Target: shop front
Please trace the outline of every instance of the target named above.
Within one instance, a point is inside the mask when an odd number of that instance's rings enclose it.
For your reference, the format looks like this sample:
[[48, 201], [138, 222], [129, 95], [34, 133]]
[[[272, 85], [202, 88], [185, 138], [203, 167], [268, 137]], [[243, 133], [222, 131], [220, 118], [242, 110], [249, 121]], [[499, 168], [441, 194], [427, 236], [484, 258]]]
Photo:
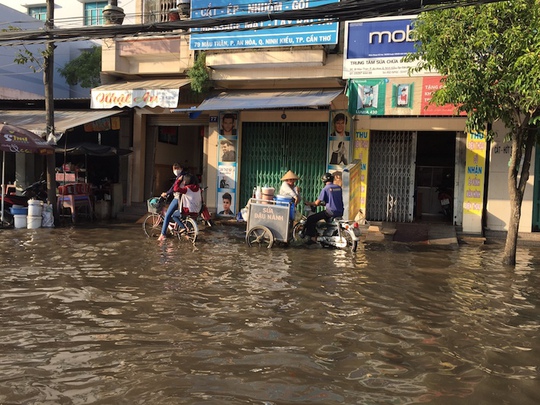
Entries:
[[[55, 109], [54, 114], [55, 135], [49, 134], [48, 141], [56, 145], [55, 164], [57, 185], [74, 184], [87, 184], [93, 205], [107, 204], [107, 216], [113, 216], [120, 211], [124, 201], [124, 191], [127, 185], [127, 159], [122, 157], [130, 153], [130, 115], [118, 109], [103, 111], [82, 109], [78, 110], [67, 110]], [[46, 137], [46, 114], [44, 110], [11, 110], [0, 112], [4, 120]], [[32, 182], [45, 175], [43, 166], [34, 162], [33, 156], [16, 157], [13, 174], [10, 179], [15, 181], [19, 192]]]
[[361, 162], [361, 209], [369, 221], [411, 222], [421, 220], [443, 221], [462, 227], [465, 232], [481, 233], [485, 204], [486, 154], [487, 146], [485, 133], [465, 133], [466, 116], [457, 114], [454, 105], [439, 106], [430, 103], [433, 92], [442, 87], [441, 77], [434, 71], [416, 71], [413, 64], [402, 61], [402, 57], [415, 51], [414, 41], [408, 36], [415, 16], [400, 16], [347, 22], [345, 29], [345, 52], [343, 78], [347, 80], [348, 111], [355, 119], [353, 158]]
[[[321, 187], [320, 177], [328, 168], [328, 155], [332, 116], [336, 110], [347, 106], [342, 88], [320, 90], [286, 89], [278, 91], [258, 90], [226, 91], [216, 94], [208, 98], [195, 109], [178, 109], [174, 111], [180, 115], [198, 112], [208, 114], [208, 151], [207, 178], [208, 192], [207, 203], [216, 214], [222, 216], [233, 216], [246, 205], [256, 186], [273, 190], [276, 194], [281, 184], [280, 179], [286, 171], [292, 170], [301, 178], [298, 182], [305, 199], [315, 200]], [[230, 201], [232, 209], [227, 210]]]

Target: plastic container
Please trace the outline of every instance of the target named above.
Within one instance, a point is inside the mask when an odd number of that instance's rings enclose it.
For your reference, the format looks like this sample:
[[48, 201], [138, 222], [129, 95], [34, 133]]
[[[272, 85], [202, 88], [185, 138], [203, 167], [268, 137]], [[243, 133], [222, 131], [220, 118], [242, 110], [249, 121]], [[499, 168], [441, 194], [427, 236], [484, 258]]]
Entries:
[[37, 200], [29, 200], [28, 203], [28, 216], [40, 216], [41, 218], [43, 207], [43, 205], [41, 201]]
[[290, 204], [290, 214], [289, 216], [291, 220], [294, 220], [295, 216], [295, 205], [294, 205], [292, 197], [287, 196], [277, 195], [275, 199], [277, 205], [286, 205]]
[[26, 228], [27, 226], [27, 215], [15, 215], [14, 213], [14, 227], [19, 229], [22, 228]]
[[275, 190], [273, 187], [263, 187], [262, 190], [262, 198], [263, 200], [272, 201], [274, 200], [274, 196]]
[[27, 229], [36, 229], [41, 227], [42, 221], [42, 217], [41, 215], [39, 216], [27, 216], [27, 226], [26, 224]]
[[24, 207], [18, 207], [12, 206], [10, 209], [10, 213], [15, 216], [17, 215], [22, 216], [27, 216], [28, 214], [28, 208]]

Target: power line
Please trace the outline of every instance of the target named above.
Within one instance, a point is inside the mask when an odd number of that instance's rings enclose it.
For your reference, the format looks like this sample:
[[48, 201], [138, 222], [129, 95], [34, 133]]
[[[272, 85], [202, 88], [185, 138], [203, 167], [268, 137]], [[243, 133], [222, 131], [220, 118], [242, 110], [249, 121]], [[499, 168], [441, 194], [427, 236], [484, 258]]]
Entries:
[[[503, 0], [460, 0], [444, 3], [434, 0], [347, 0], [337, 3], [332, 3], [300, 10], [236, 15], [233, 17], [192, 19], [144, 24], [122, 25], [88, 26], [75, 28], [61, 29], [56, 28], [48, 29], [0, 32], [0, 46], [14, 46], [23, 44], [76, 41], [83, 40], [112, 38], [117, 37], [162, 35], [177, 35], [182, 32], [188, 34], [192, 29], [213, 28], [212, 32], [231, 31], [230, 25], [279, 20], [303, 20], [301, 24], [293, 23], [289, 26], [311, 25], [323, 23], [348, 21], [364, 18], [418, 14], [424, 11], [477, 5], [498, 2]], [[313, 22], [305, 22], [310, 20], [317, 20]]]

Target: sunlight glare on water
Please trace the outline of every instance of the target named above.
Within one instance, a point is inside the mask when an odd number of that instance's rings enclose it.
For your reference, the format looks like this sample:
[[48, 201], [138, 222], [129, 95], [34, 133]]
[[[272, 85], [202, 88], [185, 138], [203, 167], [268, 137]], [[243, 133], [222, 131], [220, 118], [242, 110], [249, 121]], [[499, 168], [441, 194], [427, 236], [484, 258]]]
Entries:
[[0, 294], [2, 302], [2, 360], [0, 364], [0, 403], [11, 404], [337, 404], [536, 404], [540, 402], [539, 359], [540, 280], [536, 270], [540, 262], [540, 248], [520, 247], [516, 268], [501, 266], [501, 245], [462, 245], [458, 250], [393, 243], [361, 245], [356, 253], [340, 250], [277, 246], [261, 250], [244, 245], [242, 231], [223, 226], [203, 232], [195, 247], [172, 239], [161, 244], [145, 238], [139, 225], [114, 224], [107, 226], [27, 230], [1, 230], [0, 244], [2, 251]]

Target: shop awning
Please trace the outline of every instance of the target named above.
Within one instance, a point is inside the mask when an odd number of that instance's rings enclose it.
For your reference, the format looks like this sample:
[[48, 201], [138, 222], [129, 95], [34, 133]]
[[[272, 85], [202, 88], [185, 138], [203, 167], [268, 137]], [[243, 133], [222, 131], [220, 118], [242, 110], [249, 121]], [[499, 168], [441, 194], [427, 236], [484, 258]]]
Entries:
[[172, 112], [183, 112], [216, 110], [239, 110], [262, 109], [275, 109], [295, 107], [314, 107], [330, 105], [333, 99], [344, 91], [341, 89], [334, 89], [330, 90], [293, 90], [271, 91], [232, 91], [222, 92], [214, 96], [205, 99], [198, 107], [190, 109], [176, 109]]
[[180, 88], [190, 83], [190, 79], [156, 79], [154, 80], [139, 80], [118, 82], [97, 87], [91, 90], [91, 108], [96, 109], [106, 109], [114, 107], [152, 107], [175, 108], [178, 104]]
[[[67, 130], [78, 126], [112, 116], [123, 112], [120, 110], [95, 111], [89, 110], [54, 110], [54, 124], [56, 133], [63, 133]], [[46, 135], [46, 112], [43, 110], [0, 110], [0, 121], [24, 128], [41, 136]]]

